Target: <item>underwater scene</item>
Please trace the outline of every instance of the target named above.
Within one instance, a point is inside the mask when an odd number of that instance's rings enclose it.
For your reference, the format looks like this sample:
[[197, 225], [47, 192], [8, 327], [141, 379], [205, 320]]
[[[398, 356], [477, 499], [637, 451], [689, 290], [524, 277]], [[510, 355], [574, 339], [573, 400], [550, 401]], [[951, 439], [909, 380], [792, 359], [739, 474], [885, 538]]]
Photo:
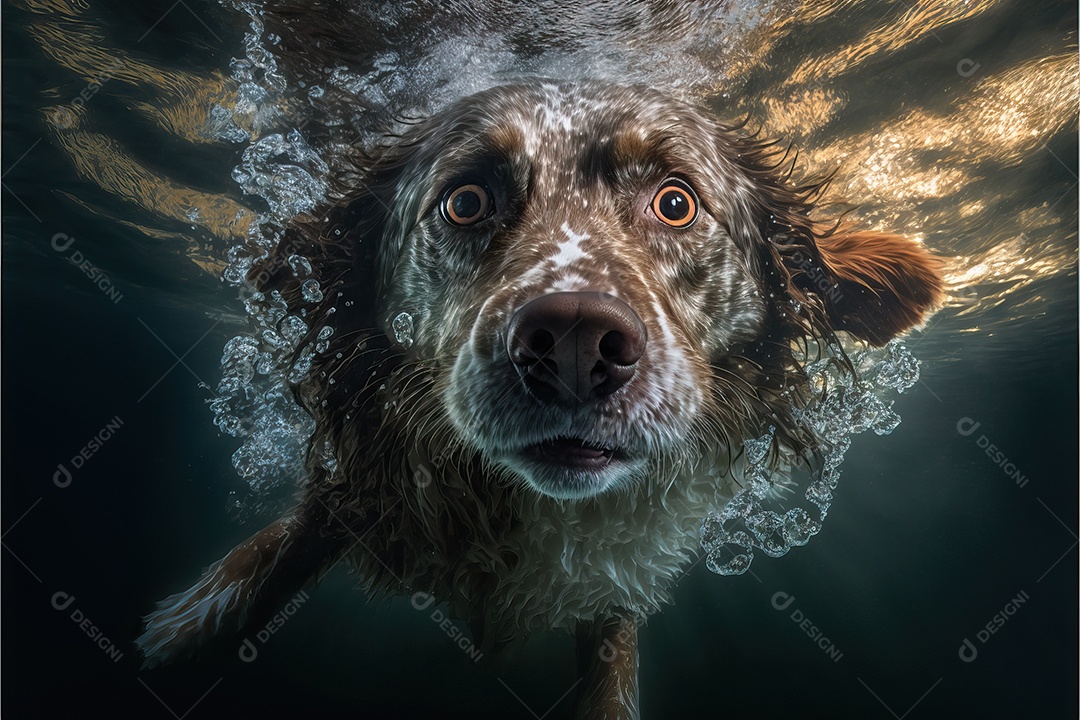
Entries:
[[8, 717], [661, 718], [742, 716], [818, 718], [1077, 717], [1078, 649], [1078, 11], [1074, 2], [899, 0], [294, 1], [9, 0], [3, 4], [3, 695]]

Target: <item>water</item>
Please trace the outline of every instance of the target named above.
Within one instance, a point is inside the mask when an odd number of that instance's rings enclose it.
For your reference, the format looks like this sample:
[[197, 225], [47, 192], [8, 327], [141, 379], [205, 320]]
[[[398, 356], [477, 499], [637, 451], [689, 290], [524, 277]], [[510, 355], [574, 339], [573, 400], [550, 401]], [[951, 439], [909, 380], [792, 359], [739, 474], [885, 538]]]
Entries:
[[[870, 430], [881, 436], [893, 433], [901, 419], [892, 409], [893, 401], [884, 396], [890, 391], [907, 392], [919, 379], [919, 364], [902, 343], [896, 339], [882, 349], [855, 350], [847, 356], [855, 370], [854, 376], [831, 354], [804, 365], [811, 395], [805, 407], [793, 407], [794, 420], [818, 439], [817, 458], [803, 458], [781, 449], [780, 459], [770, 457], [776, 428], [770, 427], [767, 435], [744, 441], [741, 469], [744, 486], [723, 508], [704, 517], [700, 532], [706, 567], [721, 576], [741, 575], [749, 570], [756, 548], [770, 557], [781, 557], [794, 547], [804, 546], [821, 530], [838, 484], [843, 461], [854, 435]], [[778, 501], [779, 511], [769, 508], [772, 503], [794, 493], [800, 471], [811, 476], [800, 492], [815, 507], [816, 520], [804, 507], [790, 507]]]
[[[795, 487], [778, 487], [763, 477], [739, 522], [757, 557], [740, 575], [719, 577], [701, 563], [679, 584], [675, 604], [650, 618], [642, 638], [642, 700], [647, 717], [732, 713], [880, 716], [943, 717], [961, 708], [974, 715], [1075, 716], [1076, 678], [1076, 222], [1076, 9], [1068, 3], [729, 3], [697, 17], [697, 31], [680, 37], [598, 27], [585, 5], [567, 4], [557, 22], [522, 8], [501, 26], [475, 26], [462, 2], [437, 33], [421, 33], [424, 2], [411, 18], [387, 3], [370, 31], [373, 61], [364, 68], [306, 67], [292, 84], [268, 49], [288, 42], [242, 11], [214, 5], [49, 5], [23, 1], [5, 15], [4, 294], [6, 345], [4, 425], [6, 614], [5, 709], [14, 716], [130, 711], [211, 717], [242, 710], [274, 718], [318, 708], [326, 716], [426, 717], [512, 716], [565, 715], [572, 676], [569, 641], [557, 635], [538, 637], [505, 666], [475, 667], [431, 617], [404, 598], [367, 606], [344, 573], [333, 572], [248, 664], [232, 655], [163, 671], [140, 674], [129, 652], [139, 616], [276, 513], [291, 497], [310, 424], [282, 388], [329, 336], [300, 347], [306, 321], [279, 298], [258, 295], [241, 280], [247, 267], [274, 243], [274, 225], [316, 204], [336, 170], [334, 143], [372, 138], [386, 117], [427, 112], [458, 96], [519, 73], [632, 78], [707, 98], [725, 118], [748, 113], [770, 133], [796, 141], [811, 172], [842, 164], [831, 194], [858, 206], [857, 219], [871, 226], [908, 231], [948, 258], [949, 305], [904, 344], [920, 362], [918, 380], [906, 393], [877, 392], [866, 399], [891, 435], [837, 435], [843, 479], [833, 488], [797, 472]], [[517, 57], [524, 35], [513, 27], [559, 28], [581, 40], [564, 52]], [[117, 663], [70, 617], [79, 610], [124, 654]], [[301, 254], [285, 260], [312, 298], [325, 291]], [[329, 117], [321, 109], [342, 94], [363, 96], [348, 117]], [[1030, 597], [992, 634], [984, 629], [1021, 592]], [[407, 312], [393, 326], [399, 344], [415, 340]], [[114, 417], [124, 423], [94, 451], [88, 445]], [[913, 379], [878, 374], [867, 381], [899, 388]], [[76, 598], [64, 612], [50, 604], [59, 591]], [[53, 482], [60, 463], [73, 472], [70, 486]], [[973, 663], [959, 657], [965, 638], [979, 651]], [[296, 350], [302, 362], [290, 369], [282, 358]]]

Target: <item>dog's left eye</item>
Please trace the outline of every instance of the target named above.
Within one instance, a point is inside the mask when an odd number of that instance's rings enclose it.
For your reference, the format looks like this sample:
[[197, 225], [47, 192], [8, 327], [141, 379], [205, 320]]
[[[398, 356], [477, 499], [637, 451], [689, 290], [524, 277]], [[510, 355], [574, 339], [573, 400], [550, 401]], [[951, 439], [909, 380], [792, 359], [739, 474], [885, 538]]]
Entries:
[[459, 226], [468, 226], [476, 223], [490, 216], [495, 209], [489, 191], [483, 186], [476, 184], [465, 184], [450, 189], [444, 194], [440, 206], [442, 217], [449, 223]]
[[688, 226], [693, 222], [697, 214], [698, 203], [696, 195], [691, 187], [683, 181], [676, 178], [669, 178], [662, 185], [654, 197], [651, 207], [658, 220], [672, 227], [679, 228]]

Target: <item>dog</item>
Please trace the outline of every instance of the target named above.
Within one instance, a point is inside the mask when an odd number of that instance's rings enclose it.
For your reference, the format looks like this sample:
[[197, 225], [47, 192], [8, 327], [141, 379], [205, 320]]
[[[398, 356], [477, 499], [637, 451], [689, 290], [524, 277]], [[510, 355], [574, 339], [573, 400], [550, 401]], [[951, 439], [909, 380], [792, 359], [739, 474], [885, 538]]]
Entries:
[[[354, 157], [324, 206], [293, 221], [274, 252], [251, 271], [264, 292], [278, 291], [308, 325], [306, 345], [328, 326], [335, 330], [294, 393], [315, 421], [305, 486], [292, 510], [214, 563], [193, 587], [162, 602], [148, 618], [138, 645], [150, 665], [182, 656], [213, 639], [257, 624], [329, 566], [342, 560], [356, 568], [369, 592], [430, 593], [467, 621], [478, 646], [491, 653], [542, 627], [576, 630], [581, 654], [580, 717], [637, 717], [635, 624], [663, 604], [697, 551], [700, 520], [739, 490], [738, 454], [743, 442], [774, 428], [774, 444], [798, 455], [812, 451], [816, 442], [792, 417], [807, 396], [799, 346], [839, 347], [838, 332], [878, 346], [920, 322], [943, 298], [939, 264], [922, 246], [903, 237], [811, 219], [824, 182], [794, 186], [782, 148], [655, 88], [601, 82], [535, 78], [482, 90]], [[322, 286], [321, 300], [310, 299], [284, 259], [295, 252], [308, 257]]]

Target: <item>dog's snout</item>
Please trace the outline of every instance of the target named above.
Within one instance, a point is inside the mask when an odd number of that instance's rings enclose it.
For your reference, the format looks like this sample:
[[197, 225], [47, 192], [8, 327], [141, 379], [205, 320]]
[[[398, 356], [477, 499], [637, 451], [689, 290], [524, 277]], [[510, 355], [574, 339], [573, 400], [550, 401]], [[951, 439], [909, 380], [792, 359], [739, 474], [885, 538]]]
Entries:
[[530, 300], [512, 316], [508, 330], [508, 353], [529, 392], [542, 401], [574, 404], [613, 393], [630, 380], [646, 346], [646, 329], [640, 317], [626, 302], [605, 292], [555, 292]]

